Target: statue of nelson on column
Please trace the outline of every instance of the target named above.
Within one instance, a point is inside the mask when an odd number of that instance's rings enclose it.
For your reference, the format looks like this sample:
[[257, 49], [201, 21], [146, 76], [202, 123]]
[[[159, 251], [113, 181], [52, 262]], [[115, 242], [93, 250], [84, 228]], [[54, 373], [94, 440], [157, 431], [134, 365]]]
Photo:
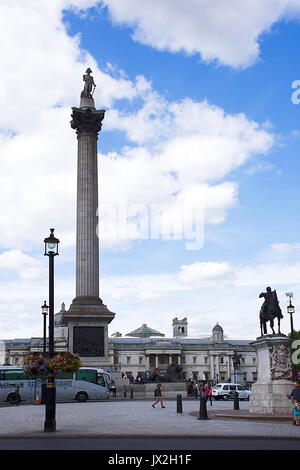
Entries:
[[91, 77], [92, 70], [89, 68], [88, 68], [83, 76], [84, 86], [84, 88], [82, 92], [81, 93], [81, 98], [93, 98], [93, 94], [95, 90], [96, 86], [96, 85], [92, 76]]

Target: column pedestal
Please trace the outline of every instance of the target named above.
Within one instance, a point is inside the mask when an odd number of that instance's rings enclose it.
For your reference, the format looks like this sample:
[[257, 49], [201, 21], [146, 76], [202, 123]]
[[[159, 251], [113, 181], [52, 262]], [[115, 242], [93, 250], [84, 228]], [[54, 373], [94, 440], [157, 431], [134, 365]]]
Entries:
[[267, 335], [260, 337], [255, 341], [250, 343], [256, 350], [257, 355], [258, 373], [258, 380], [252, 387], [252, 392], [249, 407], [249, 411], [251, 414], [291, 416], [291, 403], [287, 396], [293, 388], [294, 384], [291, 380], [292, 367], [291, 362], [290, 346], [291, 340], [286, 336], [281, 334], [279, 335]]

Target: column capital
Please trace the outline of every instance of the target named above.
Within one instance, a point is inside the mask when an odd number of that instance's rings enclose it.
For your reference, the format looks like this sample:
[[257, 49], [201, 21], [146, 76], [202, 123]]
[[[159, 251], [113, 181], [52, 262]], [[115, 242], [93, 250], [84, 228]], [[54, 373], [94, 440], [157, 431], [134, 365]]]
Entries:
[[100, 131], [102, 127], [102, 122], [104, 118], [105, 114], [105, 110], [95, 110], [91, 108], [80, 108], [72, 107], [72, 116], [71, 114], [72, 119], [70, 122], [72, 128], [76, 130], [78, 136], [85, 133], [93, 134], [96, 136]]

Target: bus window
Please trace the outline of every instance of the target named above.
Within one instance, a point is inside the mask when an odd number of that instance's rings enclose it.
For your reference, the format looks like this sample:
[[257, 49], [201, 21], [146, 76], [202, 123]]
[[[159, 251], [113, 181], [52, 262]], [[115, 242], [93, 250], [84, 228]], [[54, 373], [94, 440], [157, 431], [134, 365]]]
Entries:
[[73, 377], [73, 372], [69, 371], [63, 371], [61, 370], [56, 377], [56, 379], [71, 379], [72, 381]]
[[97, 384], [106, 387], [106, 384], [102, 373], [97, 373]]
[[25, 380], [26, 378], [24, 371], [20, 370], [5, 370], [4, 375], [4, 379], [7, 380]]
[[89, 382], [93, 383], [97, 383], [97, 371], [93, 369], [79, 369], [76, 373], [76, 380], [80, 380]]

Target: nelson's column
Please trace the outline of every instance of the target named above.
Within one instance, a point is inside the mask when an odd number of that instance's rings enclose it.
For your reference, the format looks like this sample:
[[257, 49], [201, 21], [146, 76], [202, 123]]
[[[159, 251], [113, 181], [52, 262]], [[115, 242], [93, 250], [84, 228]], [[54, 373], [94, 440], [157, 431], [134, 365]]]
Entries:
[[78, 353], [84, 365], [108, 365], [108, 325], [113, 319], [115, 315], [103, 303], [99, 295], [99, 250], [98, 225], [98, 180], [97, 147], [98, 134], [101, 129], [105, 113], [105, 110], [96, 110], [93, 95], [96, 86], [91, 75], [92, 71], [89, 67], [83, 76], [84, 88], [81, 93], [80, 108], [72, 107], [72, 116], [71, 127], [76, 130], [78, 142], [77, 185], [77, 210], [76, 233], [76, 295], [68, 311], [63, 314], [62, 323], [68, 327], [69, 341], [69, 352]]

